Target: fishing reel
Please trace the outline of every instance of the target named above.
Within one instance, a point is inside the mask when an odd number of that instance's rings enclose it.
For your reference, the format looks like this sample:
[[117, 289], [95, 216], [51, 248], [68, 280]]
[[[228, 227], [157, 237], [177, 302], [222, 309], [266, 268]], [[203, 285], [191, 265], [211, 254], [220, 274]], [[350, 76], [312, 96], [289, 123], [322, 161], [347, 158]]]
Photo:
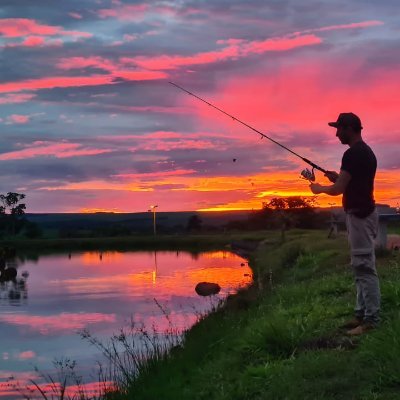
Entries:
[[314, 182], [315, 180], [315, 176], [314, 169], [313, 167], [311, 171], [307, 168], [305, 168], [305, 169], [301, 171], [301, 177], [304, 179], [308, 180], [310, 182]]

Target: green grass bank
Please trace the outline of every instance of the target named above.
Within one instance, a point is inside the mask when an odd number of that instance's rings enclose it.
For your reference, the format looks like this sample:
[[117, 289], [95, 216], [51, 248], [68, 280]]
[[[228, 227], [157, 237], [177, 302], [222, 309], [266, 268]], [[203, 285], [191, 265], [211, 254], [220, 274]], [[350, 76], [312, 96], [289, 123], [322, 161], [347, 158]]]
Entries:
[[15, 249], [19, 252], [51, 252], [58, 251], [62, 252], [86, 250], [106, 251], [115, 250], [175, 250], [202, 251], [210, 249], [219, 249], [229, 245], [233, 241], [244, 240], [255, 241], [262, 240], [266, 234], [263, 230], [259, 232], [242, 233], [212, 234], [170, 235], [132, 235], [124, 237], [84, 238], [62, 238], [58, 239], [54, 238], [29, 239], [17, 237], [0, 239], [0, 248], [5, 247], [9, 247]]
[[326, 239], [326, 231], [293, 231], [288, 234], [285, 243], [279, 245], [273, 232], [250, 258], [254, 274], [254, 285], [229, 298], [224, 307], [199, 322], [186, 334], [184, 347], [174, 348], [164, 360], [149, 363], [126, 393], [109, 397], [115, 399], [176, 400], [213, 399], [217, 400], [268, 399], [344, 399], [400, 399], [400, 257], [398, 253], [380, 252], [377, 260], [382, 292], [382, 322], [378, 329], [358, 338], [348, 338], [338, 327], [352, 315], [355, 295], [345, 234], [335, 239]]

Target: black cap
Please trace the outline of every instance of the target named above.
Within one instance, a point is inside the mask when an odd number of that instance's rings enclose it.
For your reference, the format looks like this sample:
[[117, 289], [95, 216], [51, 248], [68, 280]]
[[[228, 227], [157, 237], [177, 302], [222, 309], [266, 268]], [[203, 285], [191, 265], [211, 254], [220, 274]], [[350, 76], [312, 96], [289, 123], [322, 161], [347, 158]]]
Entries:
[[349, 113], [340, 113], [338, 117], [336, 122], [329, 122], [328, 125], [336, 128], [340, 126], [344, 127], [349, 126], [353, 127], [355, 130], [359, 130], [363, 129], [360, 118], [355, 114], [351, 112], [347, 112]]

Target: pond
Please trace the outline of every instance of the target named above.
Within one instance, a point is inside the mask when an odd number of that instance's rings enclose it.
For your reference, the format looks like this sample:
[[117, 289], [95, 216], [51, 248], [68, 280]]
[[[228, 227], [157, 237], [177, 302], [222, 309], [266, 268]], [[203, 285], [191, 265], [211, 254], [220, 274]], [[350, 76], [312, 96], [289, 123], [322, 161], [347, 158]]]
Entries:
[[[17, 259], [9, 262], [7, 268], [16, 267], [17, 273], [16, 279], [0, 282], [0, 399], [22, 398], [16, 390], [16, 381], [20, 390], [33, 385], [30, 380], [41, 382], [40, 373], [54, 373], [53, 360], [69, 359], [75, 361], [86, 385], [98, 379], [93, 369], [102, 352], [82, 338], [79, 333], [86, 330], [101, 341], [106, 341], [122, 328], [133, 325], [145, 330], [161, 333], [173, 327], [178, 333], [186, 330], [198, 320], [199, 316], [207, 313], [223, 298], [251, 282], [252, 273], [246, 260], [228, 251], [216, 251], [192, 254], [180, 251], [124, 252], [109, 251], [105, 252], [87, 252], [45, 255], [30, 259]], [[206, 297], [198, 295], [195, 290], [196, 284], [203, 281], [216, 283], [222, 288], [218, 294]]]

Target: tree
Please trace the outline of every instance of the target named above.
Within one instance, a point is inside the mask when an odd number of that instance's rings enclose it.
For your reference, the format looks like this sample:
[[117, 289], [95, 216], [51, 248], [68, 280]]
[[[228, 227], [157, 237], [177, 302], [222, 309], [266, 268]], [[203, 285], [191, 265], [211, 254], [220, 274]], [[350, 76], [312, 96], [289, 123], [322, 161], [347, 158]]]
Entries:
[[188, 220], [186, 229], [190, 232], [195, 231], [200, 231], [202, 227], [202, 222], [201, 218], [197, 215], [192, 215]]
[[287, 229], [294, 226], [304, 228], [312, 227], [313, 219], [315, 213], [316, 197], [306, 198], [299, 196], [291, 196], [289, 197], [272, 198], [269, 202], [263, 204], [263, 212], [267, 214], [272, 215], [275, 220], [281, 227], [281, 240], [285, 241], [285, 233]]
[[26, 205], [23, 203], [19, 203], [25, 198], [25, 194], [22, 194], [13, 192], [9, 192], [5, 195], [0, 193], [0, 229], [9, 233], [13, 235], [17, 233], [23, 226], [23, 218], [22, 218], [25, 213]]

